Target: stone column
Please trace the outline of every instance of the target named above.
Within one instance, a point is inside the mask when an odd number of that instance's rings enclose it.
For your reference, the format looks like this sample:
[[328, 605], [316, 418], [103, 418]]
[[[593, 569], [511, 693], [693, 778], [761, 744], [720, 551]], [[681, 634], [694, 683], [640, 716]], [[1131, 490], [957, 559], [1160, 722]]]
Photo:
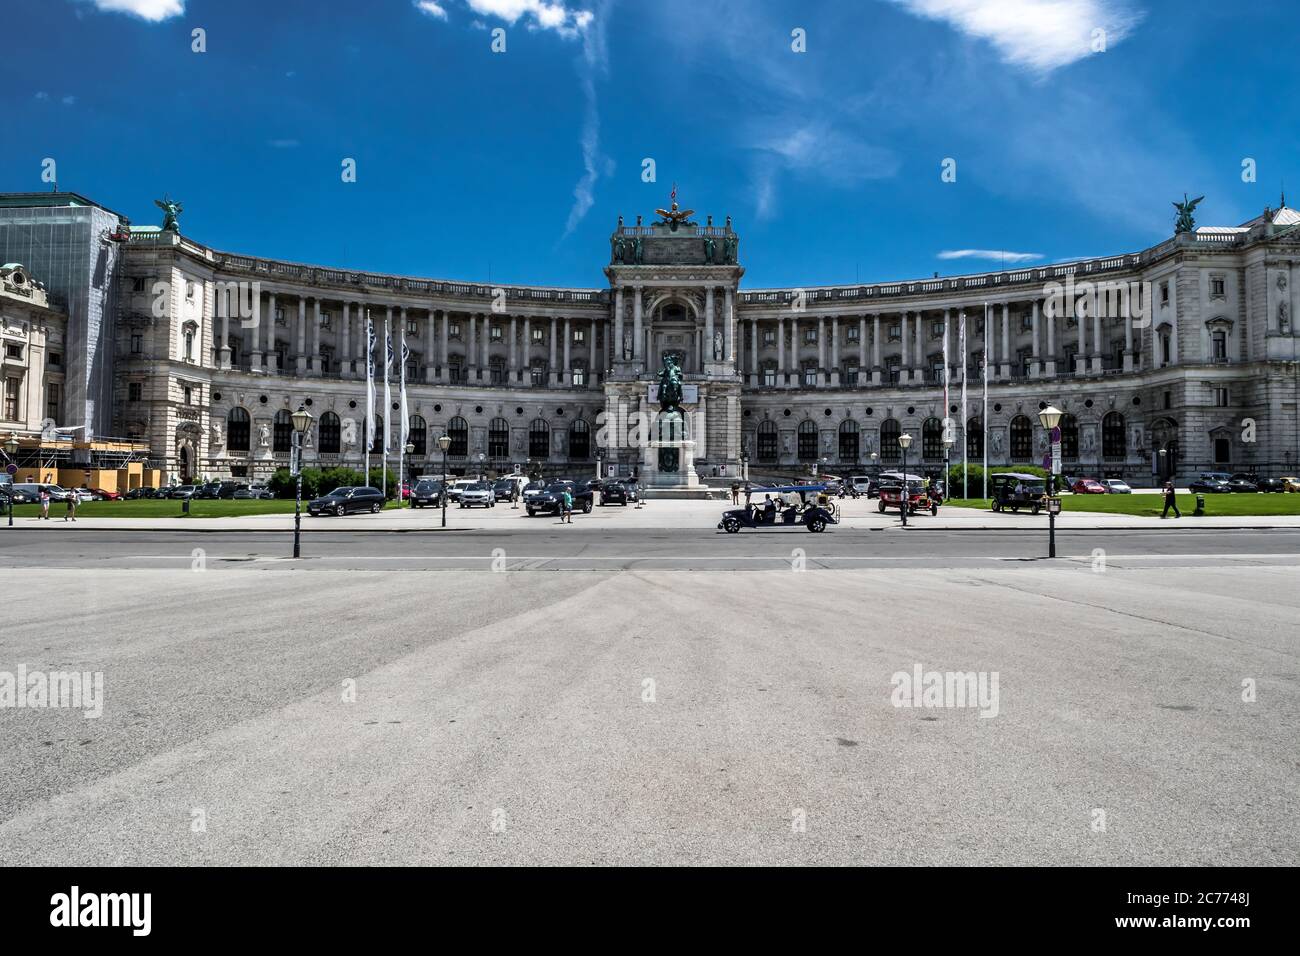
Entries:
[[[950, 323], [950, 309], [945, 309], [943, 313], [943, 339], [944, 375], [951, 379]], [[943, 417], [947, 417], [949, 413], [945, 410]]]
[[309, 367], [313, 375], [320, 375], [321, 371], [320, 352], [321, 307], [320, 298], [315, 298], [313, 304], [312, 351], [309, 362]]
[[818, 316], [818, 370], [817, 383], [820, 388], [827, 379], [826, 348], [825, 325], [825, 316]]
[[548, 384], [553, 387], [557, 385], [558, 381], [557, 360], [557, 345], [558, 325], [557, 320], [553, 315], [550, 319]]
[[758, 348], [758, 321], [756, 318], [751, 320], [750, 353], [749, 357], [750, 375], [750, 383], [751, 387], [758, 387], [759, 383]]
[[[1176, 271], [1169, 277], [1170, 297], [1170, 320], [1171, 332], [1170, 355], [1170, 365], [1179, 365], [1179, 336], [1177, 302], [1177, 273]], [[1155, 337], [1153, 333], [1153, 342]]]
[[1010, 336], [1009, 327], [1009, 302], [1003, 302], [1002, 307], [1002, 362], [1000, 369], [999, 377], [1003, 379], [1010, 379], [1011, 371]]
[[483, 313], [482, 318], [481, 367], [485, 372], [490, 383], [490, 369], [491, 365], [490, 354], [492, 322], [492, 313]]
[[738, 369], [737, 362], [736, 333], [738, 332], [734, 307], [734, 295], [732, 289], [728, 288], [725, 291], [724, 306], [725, 318], [724, 337], [725, 359], [730, 367]]
[[1039, 300], [1035, 299], [1032, 308], [1034, 308], [1034, 358], [1030, 363], [1030, 376], [1037, 378], [1043, 373], [1043, 356], [1039, 350]]
[[1056, 373], [1056, 357], [1055, 334], [1056, 318], [1055, 314], [1045, 314], [1047, 347], [1046, 368], [1045, 374], [1049, 377], [1054, 377]]
[[597, 335], [598, 325], [597, 321], [594, 317], [590, 319], [589, 336], [589, 351], [586, 388], [593, 389], [598, 388], [598, 377], [597, 373], [598, 365]]
[[858, 356], [858, 378], [856, 383], [859, 387], [865, 385], [868, 381], [867, 377], [868, 369], [866, 347], [867, 338], [866, 315], [859, 315]]
[[229, 347], [229, 301], [224, 301], [230, 298], [229, 294], [222, 293], [221, 305], [220, 346], [218, 352], [218, 364], [223, 369], [229, 369], [231, 365], [231, 351]]
[[339, 352], [339, 377], [344, 378], [352, 378], [352, 366], [350, 344], [350, 303], [345, 300], [341, 303], [340, 332], [341, 336]]
[[910, 380], [910, 356], [908, 326], [908, 314], [905, 310], [900, 316], [901, 330], [900, 384], [907, 384]]
[[711, 285], [705, 289], [705, 326], [704, 331], [705, 347], [704, 352], [706, 363], [712, 363], [716, 361], [714, 345], [714, 289]]
[[565, 317], [563, 327], [564, 331], [563, 368], [560, 378], [560, 384], [572, 385], [572, 371], [571, 348], [572, 339], [571, 328], [571, 321], [569, 317]]
[[830, 386], [840, 386], [839, 322], [839, 315], [831, 317], [831, 359]]
[[780, 387], [785, 387], [787, 383], [787, 371], [785, 357], [784, 318], [779, 317], [777, 321], [777, 343], [778, 349], [777, 372], [777, 385]]
[[438, 381], [444, 383], [448, 382], [449, 372], [449, 311], [440, 309], [440, 340]]
[[478, 381], [478, 363], [477, 314], [471, 312], [466, 315], [467, 328], [465, 365], [467, 372], [467, 380], [472, 383]]
[[791, 338], [790, 367], [789, 371], [793, 376], [795, 388], [802, 386], [801, 374], [802, 370], [800, 361], [799, 320], [792, 316], [791, 321]]
[[1102, 321], [1100, 303], [1098, 298], [1094, 297], [1096, 304], [1093, 309], [1093, 346], [1092, 371], [1099, 374], [1102, 370]]
[[1086, 330], [1087, 326], [1086, 315], [1079, 315], [1079, 305], [1087, 300], [1082, 298], [1079, 304], [1076, 304], [1075, 315], [1077, 326], [1077, 339], [1078, 347], [1075, 359], [1075, 367], [1073, 371], [1077, 374], [1081, 374], [1087, 370], [1087, 337]]
[[519, 380], [518, 351], [516, 339], [516, 316], [510, 315], [508, 335], [509, 335], [508, 351], [507, 382], [513, 384]]
[[915, 317], [914, 338], [914, 348], [913, 363], [915, 371], [913, 378], [914, 382], [923, 382], [925, 377], [923, 336], [924, 316], [919, 310]]
[[[255, 299], [255, 307], [254, 324], [252, 332], [252, 349], [250, 355], [250, 370], [264, 370], [265, 364], [264, 352], [262, 348], [264, 316], [268, 314], [262, 308], [260, 293]], [[269, 305], [269, 314], [273, 332], [275, 297], [272, 292], [268, 295]]]
[[425, 373], [425, 383], [432, 383], [436, 380], [435, 321], [436, 311], [431, 307], [427, 311], [426, 327], [425, 360], [426, 364]]
[[[531, 385], [531, 349], [532, 345], [531, 330], [531, 317], [526, 315], [524, 319], [521, 347], [521, 381]], [[523, 375], [528, 375], [527, 379], [523, 379]]]
[[298, 316], [295, 361], [296, 374], [304, 374], [307, 366], [305, 331], [306, 321], [306, 298], [299, 296], [298, 301]]
[[1123, 372], [1130, 372], [1134, 370], [1132, 308], [1130, 302], [1125, 311], [1125, 348], [1123, 356]]
[[614, 336], [612, 355], [615, 365], [624, 361], [623, 347], [624, 327], [624, 291], [621, 286], [616, 288], [615, 293], [613, 330]]
[[642, 290], [641, 286], [635, 286], [633, 290], [634, 295], [633, 310], [633, 361], [639, 363], [643, 360], [644, 353], [643, 333], [642, 324]]
[[880, 335], [881, 331], [879, 314], [873, 314], [873, 363], [871, 381], [873, 385], [880, 385], [882, 377], [881, 372], [881, 354]]

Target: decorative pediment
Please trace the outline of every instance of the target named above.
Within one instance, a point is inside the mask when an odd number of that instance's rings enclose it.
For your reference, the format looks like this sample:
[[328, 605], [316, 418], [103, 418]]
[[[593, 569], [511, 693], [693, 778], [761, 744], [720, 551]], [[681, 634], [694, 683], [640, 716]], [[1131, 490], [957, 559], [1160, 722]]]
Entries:
[[1234, 325], [1233, 320], [1223, 316], [1217, 316], [1206, 321], [1205, 324], [1208, 330], [1215, 331], [1221, 330], [1227, 332], [1231, 332]]

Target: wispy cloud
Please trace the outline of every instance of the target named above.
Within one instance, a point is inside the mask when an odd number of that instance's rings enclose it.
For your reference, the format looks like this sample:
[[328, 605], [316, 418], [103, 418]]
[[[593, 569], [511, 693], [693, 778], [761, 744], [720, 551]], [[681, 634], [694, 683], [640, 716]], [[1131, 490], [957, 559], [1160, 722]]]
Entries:
[[[460, 0], [470, 11], [481, 16], [499, 19], [512, 26], [522, 21], [528, 29], [552, 30], [567, 39], [577, 39], [589, 28], [596, 16], [592, 11], [568, 7], [562, 0]], [[435, 19], [448, 20], [447, 0], [414, 0], [416, 8]]]
[[184, 13], [185, 0], [89, 0], [96, 8], [104, 12], [126, 13], [151, 22], [158, 22]]
[[300, 144], [297, 139], [287, 138], [282, 139], [273, 139], [268, 141], [268, 145], [277, 149], [286, 149], [297, 148]]
[[959, 250], [945, 250], [938, 253], [936, 258], [943, 260], [973, 259], [1002, 261], [1014, 263], [1020, 263], [1040, 260], [1045, 257], [1041, 254], [999, 250], [977, 249], [963, 249]]
[[438, 19], [447, 20], [447, 13], [444, 7], [433, 0], [417, 0], [415, 6], [421, 11]]
[[68, 106], [74, 105], [78, 98], [74, 95], [66, 95], [61, 98], [62, 104]]
[[965, 35], [991, 43], [1005, 62], [1039, 73], [1047, 73], [1093, 54], [1096, 32], [1101, 30], [1107, 47], [1122, 41], [1142, 19], [1142, 13], [1132, 7], [1128, 0], [892, 0], [915, 15], [946, 23]]
[[49, 93], [45, 91], [37, 91], [34, 98], [38, 100], [49, 100]]

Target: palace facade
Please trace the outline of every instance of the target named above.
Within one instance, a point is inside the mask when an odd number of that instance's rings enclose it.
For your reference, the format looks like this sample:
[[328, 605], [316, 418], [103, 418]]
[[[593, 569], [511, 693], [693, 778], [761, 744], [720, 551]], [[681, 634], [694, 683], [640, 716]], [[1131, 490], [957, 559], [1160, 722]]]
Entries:
[[[406, 345], [410, 456], [408, 475], [441, 471], [438, 437], [447, 434], [452, 472], [535, 467], [552, 474], [631, 473], [644, 463], [642, 420], [655, 409], [655, 376], [665, 354], [675, 353], [685, 372], [685, 402], [701, 476], [781, 473], [857, 473], [899, 463], [898, 434], [916, 436], [908, 461], [917, 470], [937, 470], [945, 460], [944, 418], [951, 419], [952, 460], [1040, 464], [1048, 446], [1036, 413], [1048, 402], [1061, 408], [1065, 471], [1139, 482], [1215, 469], [1294, 474], [1297, 466], [1300, 335], [1292, 318], [1300, 304], [1300, 216], [1283, 204], [1238, 227], [1192, 229], [1139, 252], [1064, 264], [952, 277], [804, 289], [745, 288], [740, 239], [732, 224], [696, 223], [673, 207], [652, 224], [617, 225], [600, 287], [506, 286], [339, 270], [215, 250], [171, 228], [131, 227], [125, 218], [75, 193], [0, 194], [0, 255], [55, 292], [68, 313], [59, 423], [144, 443], [165, 481], [218, 477], [263, 478], [288, 463], [292, 412], [302, 404], [315, 415], [306, 464], [361, 466], [365, 449], [367, 315], [376, 330], [376, 378], [382, 376], [385, 326]], [[397, 356], [389, 405], [379, 382], [376, 411], [397, 444]], [[989, 380], [986, 423], [980, 393], [985, 369]], [[963, 373], [969, 386], [965, 417], [959, 395]], [[0, 431], [23, 430], [27, 421], [4, 421]]]

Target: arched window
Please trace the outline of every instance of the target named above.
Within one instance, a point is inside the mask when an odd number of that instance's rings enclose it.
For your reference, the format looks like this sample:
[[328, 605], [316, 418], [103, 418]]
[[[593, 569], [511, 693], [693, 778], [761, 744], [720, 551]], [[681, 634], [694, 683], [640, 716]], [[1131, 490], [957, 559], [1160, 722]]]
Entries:
[[529, 458], [544, 460], [548, 458], [550, 453], [550, 428], [545, 420], [539, 418], [534, 420], [530, 423], [529, 434]]
[[1012, 420], [1009, 431], [1009, 442], [1011, 458], [1013, 462], [1027, 463], [1032, 461], [1033, 453], [1033, 424], [1027, 416], [1019, 415]]
[[927, 460], [938, 460], [943, 458], [943, 425], [940, 419], [932, 417], [923, 422], [922, 433], [922, 457]]
[[901, 450], [897, 440], [901, 432], [899, 422], [892, 419], [887, 419], [880, 425], [880, 455], [882, 462], [893, 462], [898, 461], [901, 455]]
[[251, 420], [249, 414], [244, 408], [235, 407], [229, 413], [227, 419], [227, 450], [234, 452], [249, 452], [250, 446]]
[[569, 459], [574, 460], [586, 460], [590, 458], [590, 429], [588, 423], [582, 419], [577, 419], [572, 422], [569, 432]]
[[966, 424], [966, 446], [968, 459], [982, 459], [984, 452], [984, 441], [983, 424], [981, 418], [969, 418]]
[[458, 415], [449, 421], [447, 429], [447, 435], [451, 440], [448, 451], [449, 456], [462, 458], [468, 456], [468, 441], [469, 431], [467, 421]]
[[414, 415], [409, 417], [408, 430], [408, 441], [413, 447], [412, 455], [425, 456], [427, 449], [427, 437], [428, 433], [427, 424], [423, 417], [418, 415]]
[[798, 440], [798, 458], [802, 461], [813, 461], [817, 459], [817, 424], [811, 420], [804, 420], [799, 425], [797, 434]]
[[856, 462], [859, 454], [859, 425], [854, 419], [847, 419], [840, 423], [838, 434], [839, 456], [840, 462]]
[[760, 461], [773, 462], [777, 460], [777, 444], [778, 431], [776, 423], [765, 419], [757, 428], [757, 456]]
[[381, 455], [383, 452], [385, 420], [382, 415], [376, 415], [374, 421], [374, 435], [371, 450], [371, 455]]
[[336, 454], [340, 452], [341, 442], [341, 425], [339, 417], [334, 412], [326, 411], [320, 418], [318, 429], [318, 451], [323, 454]]
[[293, 429], [291, 413], [286, 409], [280, 409], [275, 415], [273, 421], [273, 453], [287, 453], [291, 450]]
[[1126, 425], [1124, 417], [1120, 412], [1111, 411], [1103, 418], [1102, 429], [1102, 441], [1103, 457], [1109, 459], [1124, 459], [1127, 450]]
[[509, 454], [509, 424], [506, 419], [498, 417], [490, 421], [488, 436], [488, 456], [492, 459], [506, 459]]
[[1073, 415], [1062, 415], [1059, 425], [1061, 432], [1061, 451], [1063, 460], [1078, 460], [1079, 436], [1078, 423]]

